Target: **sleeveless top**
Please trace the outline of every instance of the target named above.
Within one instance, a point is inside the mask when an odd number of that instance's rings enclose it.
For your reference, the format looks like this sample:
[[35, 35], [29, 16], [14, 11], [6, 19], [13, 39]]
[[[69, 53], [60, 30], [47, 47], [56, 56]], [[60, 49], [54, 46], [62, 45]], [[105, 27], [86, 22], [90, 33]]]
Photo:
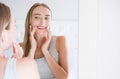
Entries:
[[17, 79], [16, 72], [16, 59], [14, 58], [8, 58], [8, 60], [6, 66], [4, 77], [4, 79]]
[[[35, 59], [37, 63], [39, 72], [40, 74], [41, 79], [56, 79], [54, 75], [50, 69], [45, 58], [46, 57], [40, 57], [42, 58]], [[52, 39], [50, 44], [49, 53], [50, 53], [57, 63], [58, 63], [58, 52], [56, 50], [56, 36], [52, 36]]]

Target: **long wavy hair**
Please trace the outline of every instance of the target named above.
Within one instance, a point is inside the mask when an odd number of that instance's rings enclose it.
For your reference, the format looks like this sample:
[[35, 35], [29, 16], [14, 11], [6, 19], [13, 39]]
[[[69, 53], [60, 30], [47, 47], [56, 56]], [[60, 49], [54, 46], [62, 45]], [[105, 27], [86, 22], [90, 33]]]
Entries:
[[28, 26], [30, 26], [31, 18], [33, 11], [36, 7], [41, 6], [42, 6], [50, 10], [51, 14], [53, 12], [51, 10], [46, 4], [42, 3], [35, 3], [29, 10], [26, 17], [25, 26], [25, 31], [23, 43], [24, 57], [28, 56], [31, 46], [29, 38], [30, 35], [29, 32], [30, 27]]

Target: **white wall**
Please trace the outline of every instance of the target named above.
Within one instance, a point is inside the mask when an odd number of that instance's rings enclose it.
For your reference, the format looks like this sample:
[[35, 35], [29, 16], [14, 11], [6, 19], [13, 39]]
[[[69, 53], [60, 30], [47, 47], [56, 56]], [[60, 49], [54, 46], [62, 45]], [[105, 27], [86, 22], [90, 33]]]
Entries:
[[[70, 74], [69, 79], [78, 79], [78, 1], [80, 0], [50, 0], [52, 1], [48, 0], [0, 0], [0, 2], [4, 2], [5, 4], [9, 5], [13, 12], [15, 16], [16, 20], [17, 34], [17, 38], [16, 38], [18, 42], [22, 42], [24, 33], [24, 23], [27, 12], [30, 7], [36, 2], [43, 2], [49, 5], [52, 10], [53, 14], [52, 13], [53, 17], [53, 20], [51, 26], [51, 30], [54, 35], [65, 35], [67, 39], [69, 58], [69, 62]], [[6, 51], [7, 55], [9, 54]]]
[[98, 48], [97, 55], [97, 79], [120, 79], [120, 0], [99, 0], [98, 6], [99, 5], [98, 11], [99, 15], [99, 20], [98, 33], [97, 50]]
[[80, 35], [79, 40], [79, 45], [80, 49], [79, 50], [80, 52], [79, 57], [80, 61], [79, 74], [80, 79], [120, 79], [120, 0], [80, 0], [80, 29], [79, 33]]
[[82, 79], [96, 79], [96, 49], [97, 33], [97, 1], [95, 0], [80, 0], [80, 18], [79, 16], [80, 20], [79, 35], [79, 49], [80, 47], [79, 52], [80, 52], [79, 57], [79, 78]]

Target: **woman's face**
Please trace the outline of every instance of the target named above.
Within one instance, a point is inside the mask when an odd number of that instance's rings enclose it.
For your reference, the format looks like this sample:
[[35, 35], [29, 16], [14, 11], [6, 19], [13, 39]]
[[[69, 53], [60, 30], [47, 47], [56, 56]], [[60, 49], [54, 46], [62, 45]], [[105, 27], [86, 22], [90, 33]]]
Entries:
[[37, 34], [41, 34], [45, 33], [46, 29], [48, 29], [50, 26], [51, 17], [51, 13], [50, 10], [43, 6], [39, 6], [37, 7], [33, 10], [33, 12], [31, 18], [31, 23], [32, 27], [36, 26], [37, 27], [36, 32]]

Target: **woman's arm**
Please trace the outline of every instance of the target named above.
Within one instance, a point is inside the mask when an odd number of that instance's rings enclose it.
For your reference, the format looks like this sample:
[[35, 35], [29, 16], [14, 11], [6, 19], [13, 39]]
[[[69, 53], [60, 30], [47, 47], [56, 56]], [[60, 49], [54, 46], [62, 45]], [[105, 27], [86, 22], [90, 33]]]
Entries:
[[44, 55], [50, 68], [57, 79], [67, 79], [68, 77], [68, 64], [67, 57], [68, 59], [67, 55], [68, 57], [67, 52], [67, 50], [65, 38], [64, 36], [61, 36], [57, 37], [57, 42], [56, 43], [58, 47], [58, 49], [59, 55], [58, 53], [59, 57], [59, 65], [50, 54], [48, 50], [44, 50], [43, 53], [44, 51]]

